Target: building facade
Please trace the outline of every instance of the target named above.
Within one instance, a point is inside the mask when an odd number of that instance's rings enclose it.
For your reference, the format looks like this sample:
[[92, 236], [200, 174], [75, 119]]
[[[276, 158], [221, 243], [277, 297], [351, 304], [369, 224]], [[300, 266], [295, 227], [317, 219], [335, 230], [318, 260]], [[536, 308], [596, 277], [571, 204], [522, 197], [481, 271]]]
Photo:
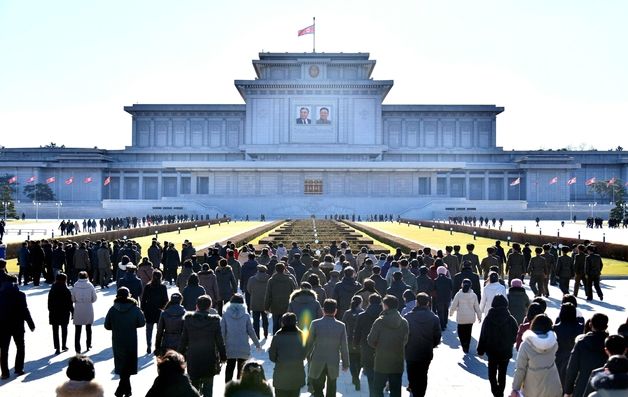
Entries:
[[[1, 149], [0, 175], [18, 176], [18, 199], [30, 205], [21, 190], [32, 176], [39, 182], [55, 177], [50, 185], [59, 201], [75, 206], [101, 208], [105, 212], [139, 211], [146, 213], [173, 210], [196, 214], [217, 213], [238, 216], [263, 214], [276, 217], [318, 215], [334, 213], [353, 214], [391, 213], [409, 217], [438, 217], [456, 213], [527, 212], [532, 208], [553, 207], [567, 209], [567, 202], [582, 206], [609, 199], [598, 197], [584, 185], [587, 178], [628, 180], [628, 156], [621, 152], [577, 151], [505, 151], [496, 145], [496, 118], [505, 108], [489, 105], [386, 105], [382, 104], [394, 81], [371, 79], [375, 61], [366, 53], [262, 53], [253, 61], [255, 79], [234, 81], [245, 105], [134, 105], [123, 108], [132, 118], [132, 145], [121, 150], [63, 148]], [[576, 177], [576, 183], [566, 183]]]

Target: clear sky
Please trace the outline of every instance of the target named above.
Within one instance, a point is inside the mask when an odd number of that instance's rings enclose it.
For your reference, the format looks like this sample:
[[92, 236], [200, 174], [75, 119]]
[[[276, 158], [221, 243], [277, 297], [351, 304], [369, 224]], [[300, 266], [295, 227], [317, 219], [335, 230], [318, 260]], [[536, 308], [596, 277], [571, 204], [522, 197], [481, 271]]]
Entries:
[[311, 36], [297, 37], [297, 30], [309, 26], [316, 15], [316, 48], [318, 52], [367, 52], [378, 62], [372, 76], [376, 79], [393, 79], [396, 83], [386, 99], [385, 104], [495, 104], [506, 108], [497, 121], [497, 144], [507, 149], [549, 149], [589, 147], [605, 150], [619, 146], [628, 147], [628, 0], [489, 0], [299, 1], [126, 0], [58, 1], [0, 0], [0, 145], [8, 147], [39, 146], [53, 141], [59, 145], [118, 149], [131, 144], [131, 117], [121, 108], [136, 103], [243, 103], [232, 80], [255, 78], [251, 62], [261, 52], [304, 52], [313, 50]]

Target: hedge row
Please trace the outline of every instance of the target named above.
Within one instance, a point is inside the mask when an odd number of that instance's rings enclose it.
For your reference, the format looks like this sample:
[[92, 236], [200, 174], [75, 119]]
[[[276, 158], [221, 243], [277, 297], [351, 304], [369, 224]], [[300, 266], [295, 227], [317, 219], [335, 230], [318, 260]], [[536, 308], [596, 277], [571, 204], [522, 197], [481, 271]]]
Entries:
[[396, 248], [400, 248], [405, 252], [422, 250], [424, 246], [409, 240], [399, 237], [365, 225], [345, 220], [341, 221], [352, 227], [383, 243]]
[[[421, 220], [401, 219], [400, 222], [432, 228], [449, 231], [451, 229], [456, 232], [465, 233], [472, 235], [475, 231], [477, 237], [483, 237], [496, 240], [507, 241], [509, 236], [511, 241], [523, 244], [527, 242], [534, 246], [541, 246], [546, 243], [556, 243], [566, 245], [580, 244], [585, 240], [566, 237], [555, 237], [543, 235], [516, 232], [512, 232], [496, 229], [481, 228], [463, 225], [458, 225]], [[603, 257], [624, 261], [628, 261], [628, 246], [624, 245], [596, 241], [592, 241], [597, 248], [598, 253]]]
[[[281, 225], [285, 221], [279, 220], [258, 227], [248, 231], [244, 232], [233, 237], [228, 239], [237, 246], [235, 247], [240, 247], [248, 243], [252, 240], [261, 235]], [[197, 251], [197, 256], [202, 256], [208, 252], [209, 248], [214, 248], [212, 247], [207, 247]], [[220, 242], [221, 246], [225, 244], [227, 240], [225, 240]]]
[[[198, 227], [205, 227], [209, 224], [213, 225], [230, 221], [230, 218], [221, 218], [207, 221], [194, 221], [150, 226], [118, 230], [105, 232], [101, 232], [71, 236], [56, 237], [55, 240], [64, 242], [71, 241], [83, 241], [88, 239], [92, 241], [103, 239], [110, 241], [126, 238], [131, 239], [142, 237], [155, 234], [155, 232], [164, 233], [175, 231], [179, 229], [184, 230], [191, 229], [198, 225]], [[23, 242], [15, 242], [7, 245], [7, 259], [13, 259], [17, 257], [17, 253]], [[43, 239], [49, 239], [47, 237]]]

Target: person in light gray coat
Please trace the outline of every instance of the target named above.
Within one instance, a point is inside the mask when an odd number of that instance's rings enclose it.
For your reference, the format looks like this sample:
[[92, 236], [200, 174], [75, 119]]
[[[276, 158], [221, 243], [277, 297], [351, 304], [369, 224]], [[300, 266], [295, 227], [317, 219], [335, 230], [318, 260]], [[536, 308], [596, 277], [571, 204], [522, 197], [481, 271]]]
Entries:
[[223, 316], [220, 322], [222, 335], [226, 349], [227, 359], [227, 364], [225, 374], [225, 383], [232, 380], [234, 370], [237, 362], [237, 378], [240, 378], [242, 367], [247, 359], [251, 357], [250, 347], [247, 340], [250, 338], [258, 349], [262, 348], [252, 326], [250, 317], [244, 305], [244, 299], [241, 295], [237, 294], [231, 298], [229, 303], [224, 307]]
[[251, 305], [250, 309], [253, 315], [253, 328], [259, 340], [260, 334], [260, 319], [261, 317], [264, 336], [266, 338], [268, 335], [268, 316], [264, 309], [265, 297], [267, 287], [270, 276], [267, 273], [267, 267], [264, 265], [258, 265], [257, 272], [255, 276], [249, 278], [246, 288], [251, 297]]
[[306, 349], [309, 360], [309, 370], [308, 375], [314, 391], [313, 394], [316, 397], [323, 397], [323, 389], [326, 382], [326, 397], [332, 397], [336, 396], [336, 381], [339, 375], [340, 364], [339, 359], [341, 356], [343, 372], [349, 370], [349, 358], [347, 336], [345, 325], [341, 322], [335, 319], [337, 308], [336, 300], [328, 299], [323, 304], [324, 317], [312, 322], [306, 345]]
[[86, 271], [81, 271], [78, 276], [78, 280], [74, 284], [71, 293], [74, 306], [73, 322], [75, 326], [75, 350], [77, 354], [81, 352], [81, 347], [80, 343], [82, 326], [86, 326], [87, 342], [87, 349], [91, 349], [92, 330], [91, 328], [94, 321], [94, 313], [93, 304], [97, 299], [97, 295], [94, 286], [88, 279], [88, 275]]

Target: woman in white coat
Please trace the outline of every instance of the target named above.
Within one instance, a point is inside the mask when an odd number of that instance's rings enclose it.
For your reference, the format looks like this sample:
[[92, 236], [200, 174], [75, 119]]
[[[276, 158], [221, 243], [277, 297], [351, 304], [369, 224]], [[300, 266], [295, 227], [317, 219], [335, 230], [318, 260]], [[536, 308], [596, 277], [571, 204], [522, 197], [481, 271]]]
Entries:
[[506, 287], [499, 282], [499, 275], [495, 272], [489, 272], [489, 284], [485, 286], [482, 295], [480, 303], [480, 308], [483, 312], [485, 316], [491, 308], [493, 299], [496, 295], [501, 295], [507, 298], [507, 292]]
[[558, 370], [555, 364], [555, 356], [558, 349], [557, 335], [552, 330], [553, 322], [546, 314], [540, 314], [533, 319], [530, 329], [523, 334], [523, 342], [519, 348], [513, 382], [511, 397], [518, 397], [521, 393], [526, 397], [559, 397], [563, 396]]
[[74, 305], [74, 313], [73, 322], [75, 325], [75, 349], [77, 354], [81, 354], [81, 346], [80, 342], [82, 326], [86, 326], [87, 346], [87, 350], [91, 350], [92, 332], [91, 327], [94, 321], [94, 315], [93, 304], [97, 299], [96, 291], [93, 285], [88, 279], [88, 275], [86, 271], [80, 271], [77, 282], [75, 282], [71, 292]]
[[469, 352], [469, 348], [473, 324], [476, 318], [478, 322], [481, 322], [482, 316], [482, 312], [478, 303], [476, 295], [472, 289], [472, 282], [468, 279], [464, 279], [462, 282], [462, 289], [457, 292], [450, 307], [450, 316], [457, 312], [456, 320], [458, 325], [457, 330], [458, 336], [464, 353], [467, 354]]

